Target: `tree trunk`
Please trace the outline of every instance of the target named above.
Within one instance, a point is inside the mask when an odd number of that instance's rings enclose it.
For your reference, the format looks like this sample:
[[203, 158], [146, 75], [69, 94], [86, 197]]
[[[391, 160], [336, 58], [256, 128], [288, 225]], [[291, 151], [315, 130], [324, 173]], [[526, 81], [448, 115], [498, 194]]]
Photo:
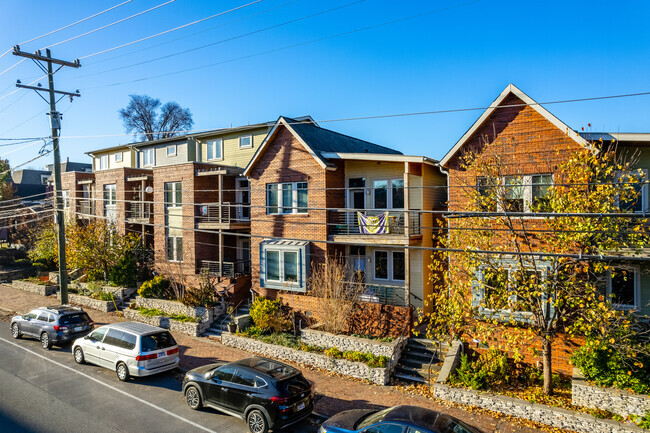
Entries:
[[543, 392], [548, 395], [553, 394], [552, 373], [552, 339], [548, 336], [544, 336], [542, 343], [542, 350], [543, 372]]

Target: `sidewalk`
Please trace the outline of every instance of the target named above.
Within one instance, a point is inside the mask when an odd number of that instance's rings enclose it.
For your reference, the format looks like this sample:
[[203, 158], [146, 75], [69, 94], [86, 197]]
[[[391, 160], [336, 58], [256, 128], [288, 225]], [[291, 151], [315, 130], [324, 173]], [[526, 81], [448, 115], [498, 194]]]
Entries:
[[[366, 408], [381, 408], [401, 404], [415, 405], [445, 412], [462, 420], [484, 432], [510, 433], [515, 432], [538, 432], [542, 430], [522, 425], [504, 418], [496, 418], [488, 414], [467, 412], [456, 407], [449, 407], [423, 397], [403, 393], [394, 387], [369, 384], [356, 380], [333, 375], [299, 366], [306, 378], [314, 384], [314, 390], [318, 394], [314, 412], [327, 417], [344, 410]], [[189, 369], [216, 361], [231, 361], [251, 356], [251, 353], [225, 346], [210, 339], [174, 333], [174, 337], [181, 348], [181, 368]], [[4, 310], [9, 310], [22, 314], [36, 307], [59, 304], [55, 297], [46, 297], [22, 291], [5, 284], [0, 284], [0, 307]], [[85, 308], [97, 326], [119, 321], [117, 313], [105, 313]], [[551, 431], [551, 427], [544, 430]]]

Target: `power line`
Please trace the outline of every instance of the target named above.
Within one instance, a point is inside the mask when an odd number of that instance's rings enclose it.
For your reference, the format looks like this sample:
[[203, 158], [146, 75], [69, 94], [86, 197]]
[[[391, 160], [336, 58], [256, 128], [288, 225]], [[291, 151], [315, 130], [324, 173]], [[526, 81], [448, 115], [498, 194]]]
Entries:
[[364, 2], [365, 0], [357, 0], [352, 2], [305, 16], [274, 25], [221, 40], [200, 46], [178, 52], [162, 56], [136, 63], [85, 75], [78, 78], [85, 78], [134, 67], [169, 58], [188, 53], [213, 46], [238, 39], [248, 36], [277, 28], [331, 12]]
[[80, 60], [84, 59], [108, 52], [138, 43], [178, 30], [203, 22], [228, 13], [233, 12], [260, 2], [264, 0], [255, 0], [255, 1], [212, 15], [177, 27], [152, 35], [126, 43], [107, 49], [102, 50], [94, 53], [79, 57]]
[[167, 5], [176, 1], [177, 0], [168, 0], [168, 1], [138, 13], [103, 26], [81, 34], [64, 40], [47, 46], [41, 49], [50, 48], [77, 39], [107, 28], [131, 19], [146, 13], [150, 12], [159, 8]]
[[277, 52], [322, 41], [344, 36], [384, 26], [418, 18], [436, 13], [442, 12], [477, 2], [481, 0], [473, 0], [471, 1], [443, 8], [436, 9], [423, 13], [385, 22], [356, 29], [328, 36], [323, 37], [270, 50], [244, 56], [223, 61], [186, 69], [148, 77], [99, 86], [88, 87], [83, 90], [115, 86], [128, 83], [144, 81], [183, 73], [211, 67], [240, 60], [247, 59], [258, 56]]

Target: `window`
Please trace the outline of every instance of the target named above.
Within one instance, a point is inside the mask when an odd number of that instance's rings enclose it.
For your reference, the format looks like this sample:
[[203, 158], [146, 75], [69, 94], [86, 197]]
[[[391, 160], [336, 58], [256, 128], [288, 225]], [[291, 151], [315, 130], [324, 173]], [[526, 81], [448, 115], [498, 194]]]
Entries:
[[104, 170], [109, 168], [109, 156], [107, 155], [101, 155], [99, 161], [99, 170]]
[[108, 329], [109, 328], [100, 328], [95, 331], [91, 333], [89, 337], [91, 341], [97, 341], [101, 342], [103, 339]]
[[70, 207], [69, 190], [62, 190], [61, 192], [61, 196], [63, 204], [63, 208], [67, 209], [68, 208]]
[[168, 348], [177, 344], [172, 335], [168, 331], [164, 331], [156, 334], [146, 335], [141, 337], [141, 348], [143, 352], [148, 351], [158, 350]]
[[169, 261], [182, 262], [183, 258], [182, 237], [178, 236], [174, 236], [170, 237], [167, 237], [167, 258]]
[[617, 308], [624, 309], [636, 309], [640, 307], [640, 273], [639, 268], [629, 267], [619, 267], [608, 271], [607, 278], [607, 294], [611, 297], [611, 301]]
[[551, 174], [531, 175], [532, 190], [531, 192], [532, 196], [531, 200], [531, 204], [535, 210], [542, 211], [546, 211], [550, 210], [547, 196], [549, 188], [552, 184], [553, 179]]
[[[553, 182], [553, 178], [552, 174], [535, 174], [531, 175], [520, 175], [504, 176], [501, 181], [499, 187], [495, 178], [485, 177], [477, 177], [477, 203], [481, 211], [486, 212], [492, 212], [501, 211], [512, 212], [549, 211], [549, 203], [547, 197], [549, 189]], [[499, 205], [497, 210], [497, 201], [499, 201]], [[501, 194], [499, 188], [502, 188]]]
[[38, 320], [41, 321], [47, 322], [49, 317], [49, 314], [45, 312], [41, 312], [38, 317]]
[[267, 288], [304, 292], [306, 287], [308, 256], [308, 242], [301, 242], [270, 240], [265, 240], [260, 245], [260, 286]]
[[477, 180], [477, 198], [479, 209], [484, 212], [496, 212], [496, 200], [497, 196], [496, 181], [494, 178], [486, 177], [479, 177]]
[[41, 180], [41, 184], [46, 185], [48, 182], [48, 178], [51, 176], [49, 175], [42, 175], [40, 176]]
[[118, 347], [121, 347], [122, 343], [122, 338], [124, 334], [124, 332], [113, 328], [110, 328], [104, 340], [104, 343]]
[[24, 317], [28, 319], [36, 319], [38, 315], [38, 310], [35, 310], [25, 315]]
[[165, 198], [165, 206], [169, 208], [182, 207], [182, 182], [168, 182], [164, 184]]
[[123, 160], [123, 152], [121, 151], [115, 153], [115, 161], [118, 162], [122, 162]]
[[239, 147], [240, 149], [247, 148], [251, 148], [253, 147], [252, 140], [252, 135], [246, 135], [248, 136], [243, 136], [239, 137]]
[[223, 142], [221, 138], [216, 140], [211, 140], [207, 142], [207, 160], [219, 160], [223, 159]]
[[[484, 268], [480, 270], [478, 278], [480, 287], [475, 292], [475, 302], [483, 311], [513, 311], [519, 313], [531, 313], [533, 306], [541, 302], [536, 293], [544, 290], [539, 287], [543, 284], [544, 270], [524, 269], [518, 269], [505, 263], [502, 268], [497, 267], [496, 269]], [[525, 315], [520, 318], [525, 319]], [[521, 296], [517, 296], [518, 292]]]
[[177, 154], [177, 145], [170, 145], [166, 147], [166, 155], [169, 157], [176, 156]]
[[149, 166], [153, 166], [155, 163], [155, 149], [153, 148], [148, 148], [150, 149], [145, 149], [141, 151], [142, 155], [142, 166], [144, 167]]
[[234, 367], [228, 366], [223, 366], [214, 371], [213, 378], [214, 379], [227, 382], [233, 382], [233, 377], [237, 371]]
[[504, 179], [504, 201], [503, 206], [505, 211], [510, 212], [524, 212], [524, 191], [523, 178], [520, 176], [506, 176]]
[[116, 184], [107, 184], [103, 186], [104, 213], [104, 215], [110, 219], [116, 219]]
[[374, 252], [374, 278], [377, 280], [389, 280], [401, 282], [405, 281], [405, 251], [390, 251], [378, 250]]
[[245, 370], [237, 370], [233, 377], [233, 383], [251, 387], [255, 386], [255, 376], [251, 373]]
[[394, 179], [392, 180], [373, 180], [373, 204], [374, 209], [404, 209], [404, 179]]
[[267, 214], [287, 214], [308, 213], [308, 186], [307, 182], [292, 182], [294, 183], [267, 184]]
[[634, 193], [625, 193], [627, 200], [622, 200], [617, 204], [621, 210], [632, 212], [644, 212], [649, 210], [649, 199], [648, 170], [642, 169], [638, 169], [618, 176], [619, 182], [623, 183], [626, 182], [630, 183], [633, 189]]

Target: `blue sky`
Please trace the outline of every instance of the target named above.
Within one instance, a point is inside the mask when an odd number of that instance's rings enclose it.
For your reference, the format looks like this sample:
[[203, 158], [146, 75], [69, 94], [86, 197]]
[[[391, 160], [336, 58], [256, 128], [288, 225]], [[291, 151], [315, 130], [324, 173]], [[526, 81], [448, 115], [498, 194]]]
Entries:
[[[147, 41], [81, 60], [81, 69], [64, 69], [55, 75], [56, 89], [83, 93], [72, 104], [64, 98], [57, 107], [64, 114], [61, 146], [63, 159], [88, 161], [84, 151], [131, 142], [116, 112], [128, 103], [128, 94], [147, 94], [165, 101], [175, 101], [192, 111], [196, 129], [210, 129], [273, 120], [280, 116], [310, 115], [317, 120], [487, 106], [511, 82], [539, 102], [650, 91], [650, 34], [647, 30], [650, 2], [644, 1], [481, 1], [295, 0], [265, 0], [233, 12]], [[412, 154], [441, 158], [481, 113], [473, 112], [321, 123], [325, 127]], [[52, 48], [53, 57], [71, 60], [144, 37], [248, 3], [253, 0], [194, 1], [177, 0], [151, 12]], [[62, 1], [4, 0], [0, 20], [0, 51], [114, 6], [125, 0]], [[572, 128], [628, 132], [650, 132], [650, 95], [612, 100], [551, 105], [547, 108]], [[0, 76], [0, 138], [48, 136], [47, 105], [34, 92], [22, 90], [8, 96], [17, 78], [25, 84], [43, 75], [33, 62], [26, 61]], [[134, 0], [102, 15], [20, 47], [25, 52], [43, 48], [161, 4], [165, 0]], [[25, 144], [0, 148], [0, 156], [17, 165], [37, 156], [39, 143], [17, 151]], [[0, 59], [0, 73], [20, 60], [9, 53]], [[157, 61], [153, 59], [206, 45], [213, 45]], [[51, 162], [51, 155], [28, 165], [35, 168]], [[418, 15], [422, 16], [385, 25], [380, 24]]]

